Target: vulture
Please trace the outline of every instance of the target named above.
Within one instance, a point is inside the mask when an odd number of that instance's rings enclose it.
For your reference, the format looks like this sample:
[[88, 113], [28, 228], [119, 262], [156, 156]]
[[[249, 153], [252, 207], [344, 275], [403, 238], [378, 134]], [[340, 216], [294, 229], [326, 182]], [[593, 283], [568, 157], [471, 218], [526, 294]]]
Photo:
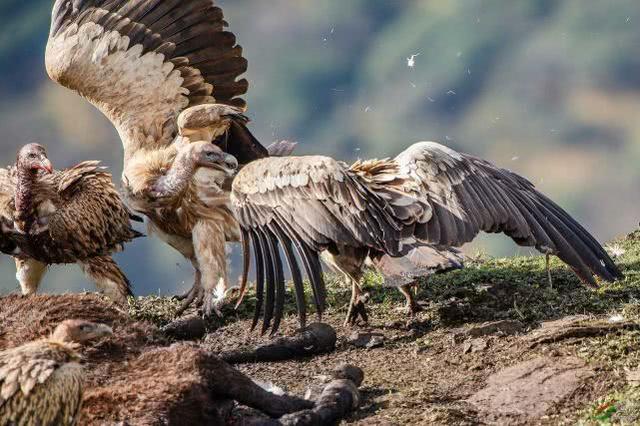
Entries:
[[[300, 322], [305, 320], [305, 302], [299, 258], [310, 281], [318, 314], [324, 309], [325, 291], [319, 255], [343, 273], [352, 286], [351, 310], [361, 294], [360, 282], [364, 260], [385, 255], [396, 257], [406, 255], [407, 245], [425, 245], [440, 249], [460, 246], [473, 240], [479, 232], [504, 233], [520, 245], [534, 247], [542, 253], [556, 255], [571, 267], [586, 286], [597, 287], [594, 275], [611, 282], [623, 275], [602, 247], [578, 222], [523, 177], [478, 158], [458, 152], [435, 142], [418, 142], [392, 159], [358, 161], [350, 165], [322, 156], [310, 156], [259, 159], [245, 166], [232, 182], [231, 203], [241, 227], [245, 262], [249, 261], [250, 249], [255, 255], [257, 304], [253, 325], [263, 316], [263, 333], [273, 320], [272, 333], [278, 329], [283, 312], [285, 285], [280, 247], [289, 266], [294, 285]], [[244, 267], [242, 286], [246, 285], [248, 265]]]
[[23, 294], [35, 293], [49, 264], [77, 263], [103, 293], [118, 303], [125, 303], [127, 296], [131, 295], [130, 283], [111, 257], [112, 252], [121, 250], [123, 244], [142, 235], [131, 227], [131, 219], [140, 220], [130, 213], [113, 184], [111, 177], [97, 161], [86, 161], [70, 168], [58, 171], [54, 170], [43, 146], [36, 144], [28, 144], [20, 149], [15, 165], [0, 170], [0, 219], [3, 225], [4, 239], [12, 243], [3, 252], [14, 255], [17, 271], [16, 275]]
[[58, 325], [50, 337], [32, 342], [0, 352], [0, 425], [73, 425], [77, 423], [82, 401], [82, 386], [83, 376], [78, 349], [80, 345], [112, 334], [111, 327], [82, 320], [67, 320]]
[[[56, 0], [53, 8], [50, 32], [45, 55], [46, 69], [51, 79], [76, 92], [95, 106], [113, 123], [119, 134], [124, 149], [123, 188], [132, 209], [149, 217], [149, 234], [155, 234], [191, 261], [195, 269], [195, 281], [190, 291], [184, 296], [183, 310], [192, 303], [204, 304], [205, 316], [215, 311], [227, 289], [225, 242], [240, 240], [239, 228], [229, 205], [230, 176], [222, 187], [215, 184], [225, 173], [224, 169], [239, 163], [239, 168], [270, 153], [247, 129], [246, 102], [241, 97], [248, 88], [247, 80], [238, 78], [247, 70], [247, 63], [233, 33], [229, 32], [221, 9], [208, 0]], [[176, 179], [184, 175], [188, 155], [198, 155], [184, 145], [201, 142], [212, 144], [236, 159], [220, 168], [201, 167], [191, 177], [190, 181], [176, 186]]]

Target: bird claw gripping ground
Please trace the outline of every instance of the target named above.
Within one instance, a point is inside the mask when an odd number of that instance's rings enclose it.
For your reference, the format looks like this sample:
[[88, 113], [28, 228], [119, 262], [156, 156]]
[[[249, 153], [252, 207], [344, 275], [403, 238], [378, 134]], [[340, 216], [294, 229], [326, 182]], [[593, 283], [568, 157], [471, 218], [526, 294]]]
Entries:
[[[344, 326], [351, 325], [351, 326], [360, 325], [364, 325], [368, 324], [368, 316], [366, 308], [366, 302], [369, 300], [370, 296], [367, 292], [356, 299], [350, 306], [345, 321]], [[363, 322], [358, 322], [360, 318]]]
[[196, 306], [201, 306], [204, 298], [204, 290], [200, 285], [196, 283], [192, 287], [187, 293], [174, 297], [178, 300], [183, 300], [180, 306], [176, 312], [176, 316], [181, 316], [194, 302]]
[[206, 292], [200, 285], [195, 284], [188, 292], [182, 295], [174, 296], [174, 299], [183, 301], [176, 312], [176, 316], [182, 315], [189, 307], [193, 305], [202, 309], [202, 314], [204, 318], [211, 317], [214, 312], [218, 317], [222, 318], [221, 308], [223, 304], [223, 300], [217, 299], [212, 292]]

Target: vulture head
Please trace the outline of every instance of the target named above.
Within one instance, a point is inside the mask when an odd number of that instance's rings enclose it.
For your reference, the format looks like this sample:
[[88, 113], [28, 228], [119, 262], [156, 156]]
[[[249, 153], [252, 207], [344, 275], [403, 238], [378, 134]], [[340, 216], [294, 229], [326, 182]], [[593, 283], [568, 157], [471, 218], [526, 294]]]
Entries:
[[152, 202], [163, 202], [168, 199], [173, 199], [176, 194], [181, 194], [190, 184], [193, 179], [197, 180], [201, 179], [209, 183], [222, 187], [225, 181], [234, 176], [238, 167], [238, 162], [235, 157], [225, 152], [219, 147], [207, 141], [187, 142], [177, 145], [177, 153], [172, 165], [163, 176], [158, 179], [149, 192]]
[[18, 169], [21, 171], [27, 171], [31, 174], [38, 174], [41, 170], [47, 173], [53, 173], [53, 168], [51, 163], [47, 156], [45, 148], [39, 144], [31, 143], [22, 147], [18, 153], [16, 164]]
[[68, 343], [72, 343], [83, 344], [104, 337], [113, 335], [113, 330], [109, 326], [84, 320], [74, 319], [66, 320], [59, 324], [54, 331], [51, 337], [52, 340]]
[[219, 171], [223, 173], [225, 177], [232, 177], [236, 173], [238, 166], [238, 162], [235, 157], [222, 151], [218, 146], [208, 142], [196, 142], [188, 145], [184, 148], [188, 153], [188, 157], [193, 163], [195, 167], [193, 168], [207, 168]]

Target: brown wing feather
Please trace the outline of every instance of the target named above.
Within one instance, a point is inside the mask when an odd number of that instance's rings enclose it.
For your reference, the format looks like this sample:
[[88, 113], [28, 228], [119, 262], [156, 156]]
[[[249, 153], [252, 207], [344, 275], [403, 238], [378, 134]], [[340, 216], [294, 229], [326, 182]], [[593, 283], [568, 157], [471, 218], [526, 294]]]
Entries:
[[412, 146], [396, 157], [402, 173], [412, 176], [420, 185], [420, 197], [431, 205], [432, 213], [421, 225], [416, 227], [415, 237], [429, 243], [444, 246], [459, 246], [472, 240], [480, 231], [505, 233], [519, 245], [532, 246], [544, 253], [555, 254], [572, 267], [587, 284], [596, 285], [593, 274], [611, 281], [622, 275], [601, 245], [576, 221], [566, 212], [541, 193], [527, 180], [507, 170], [499, 168], [483, 160], [457, 152], [435, 142], [421, 142]]
[[75, 362], [75, 354], [69, 349], [59, 344], [52, 344], [45, 341], [36, 341], [19, 347], [0, 352], [0, 424], [53, 424], [68, 425], [75, 424], [81, 406], [82, 384], [82, 367]]
[[[57, 0], [53, 9], [51, 28], [46, 54], [46, 66], [50, 77], [62, 85], [76, 91], [95, 105], [114, 123], [122, 138], [126, 156], [143, 147], [163, 146], [172, 142], [177, 133], [176, 119], [181, 111], [190, 106], [208, 103], [219, 103], [245, 108], [245, 101], [239, 97], [247, 91], [248, 82], [237, 78], [246, 71], [247, 63], [232, 33], [224, 30], [227, 25], [223, 18], [222, 11], [209, 0]], [[239, 140], [237, 144], [258, 142], [254, 140]]]
[[128, 242], [140, 235], [131, 226], [130, 213], [112, 182], [111, 175], [99, 167], [99, 162], [83, 162], [74, 167], [57, 173], [55, 178], [59, 191], [60, 201], [54, 214], [49, 217], [49, 235], [54, 242], [64, 246], [76, 257], [82, 259], [92, 256], [109, 253], [119, 248], [123, 243]]
[[[282, 309], [282, 296], [273, 299], [272, 294], [281, 295], [283, 287], [280, 256], [277, 247], [282, 243], [291, 271], [300, 270], [291, 249], [295, 247], [311, 281], [318, 312], [323, 310], [325, 290], [318, 255], [321, 251], [339, 244], [355, 247], [365, 247], [400, 255], [402, 238], [408, 227], [424, 214], [424, 206], [416, 200], [405, 195], [399, 188], [411, 184], [397, 174], [397, 166], [387, 161], [358, 163], [350, 168], [328, 157], [307, 157], [273, 157], [252, 162], [239, 172], [233, 183], [231, 198], [237, 218], [244, 232], [245, 240], [251, 239], [256, 256], [258, 304], [255, 325], [261, 308], [265, 279], [267, 295], [265, 303], [264, 330], [268, 328], [271, 315], [276, 312], [272, 333], [277, 329]], [[298, 300], [302, 300], [302, 283], [299, 273], [293, 275]], [[244, 244], [247, 251], [250, 244]]]

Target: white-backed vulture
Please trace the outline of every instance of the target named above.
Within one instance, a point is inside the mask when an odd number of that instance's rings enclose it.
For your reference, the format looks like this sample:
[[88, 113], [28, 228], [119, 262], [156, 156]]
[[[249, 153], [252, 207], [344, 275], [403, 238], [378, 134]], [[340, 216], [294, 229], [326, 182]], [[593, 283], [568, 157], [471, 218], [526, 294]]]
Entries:
[[43, 146], [36, 144], [27, 144], [19, 151], [15, 166], [0, 170], [0, 215], [7, 233], [9, 224], [15, 228], [15, 232], [8, 232], [5, 237], [14, 242], [18, 250], [8, 254], [14, 254], [17, 270], [16, 277], [20, 283], [23, 294], [35, 293], [49, 264], [66, 263], [78, 263], [89, 278], [96, 283], [97, 288], [115, 301], [123, 304], [131, 293], [129, 281], [110, 256], [112, 252], [120, 250], [123, 244], [141, 235], [131, 227], [130, 219], [134, 218], [124, 204], [112, 181], [111, 176], [95, 161], [87, 161], [70, 168], [58, 171], [54, 170]]
[[77, 424], [82, 401], [83, 372], [79, 362], [80, 356], [77, 351], [80, 345], [112, 334], [111, 327], [82, 320], [67, 320], [58, 325], [50, 337], [25, 344], [21, 346], [0, 352], [0, 425], [40, 425], [44, 426], [71, 425]]
[[[51, 29], [46, 51], [46, 69], [52, 79], [84, 97], [106, 115], [118, 130], [124, 149], [123, 188], [134, 209], [150, 217], [150, 230], [192, 262], [196, 272], [194, 286], [185, 296], [184, 308], [194, 301], [203, 302], [207, 316], [215, 307], [214, 292], [220, 297], [227, 288], [226, 263], [216, 260], [224, 257], [226, 241], [238, 241], [238, 226], [228, 206], [228, 190], [222, 194], [217, 187], [211, 190], [217, 196], [207, 200], [183, 198], [181, 206], [193, 205], [186, 209], [165, 207], [154, 198], [156, 186], [153, 180], [167, 171], [169, 163], [176, 158], [177, 146], [202, 141], [216, 144], [225, 152], [234, 156], [241, 165], [269, 154], [246, 128], [245, 101], [239, 97], [247, 91], [247, 79], [237, 79], [246, 71], [247, 63], [233, 33], [226, 31], [222, 11], [209, 0], [57, 0], [53, 8]], [[194, 185], [203, 185], [216, 179], [212, 171], [202, 168], [194, 177]], [[153, 169], [159, 173], [146, 175], [143, 171]]]
[[[296, 248], [311, 282], [318, 313], [323, 311], [325, 290], [318, 254], [323, 252], [352, 282], [352, 303], [359, 297], [362, 265], [368, 255], [382, 253], [394, 256], [402, 256], [404, 243], [409, 238], [434, 247], [456, 247], [473, 240], [480, 231], [506, 234], [520, 245], [534, 247], [543, 253], [554, 254], [570, 266], [585, 284], [594, 288], [597, 284], [594, 275], [610, 281], [621, 277], [621, 272], [598, 242], [566, 212], [536, 189], [532, 183], [516, 174], [469, 155], [460, 153], [434, 142], [421, 142], [413, 145], [393, 159], [358, 161], [350, 166], [327, 157], [315, 156], [261, 159], [244, 166], [233, 181], [231, 200], [243, 234], [243, 248], [247, 262], [250, 240], [253, 246], [257, 272], [256, 287], [258, 300], [254, 325], [259, 319], [264, 304], [264, 330], [273, 322], [272, 332], [277, 329], [283, 312], [284, 276], [278, 245], [282, 246], [292, 274], [301, 322], [306, 316], [301, 274], [292, 245]], [[263, 296], [266, 278], [266, 301]]]

